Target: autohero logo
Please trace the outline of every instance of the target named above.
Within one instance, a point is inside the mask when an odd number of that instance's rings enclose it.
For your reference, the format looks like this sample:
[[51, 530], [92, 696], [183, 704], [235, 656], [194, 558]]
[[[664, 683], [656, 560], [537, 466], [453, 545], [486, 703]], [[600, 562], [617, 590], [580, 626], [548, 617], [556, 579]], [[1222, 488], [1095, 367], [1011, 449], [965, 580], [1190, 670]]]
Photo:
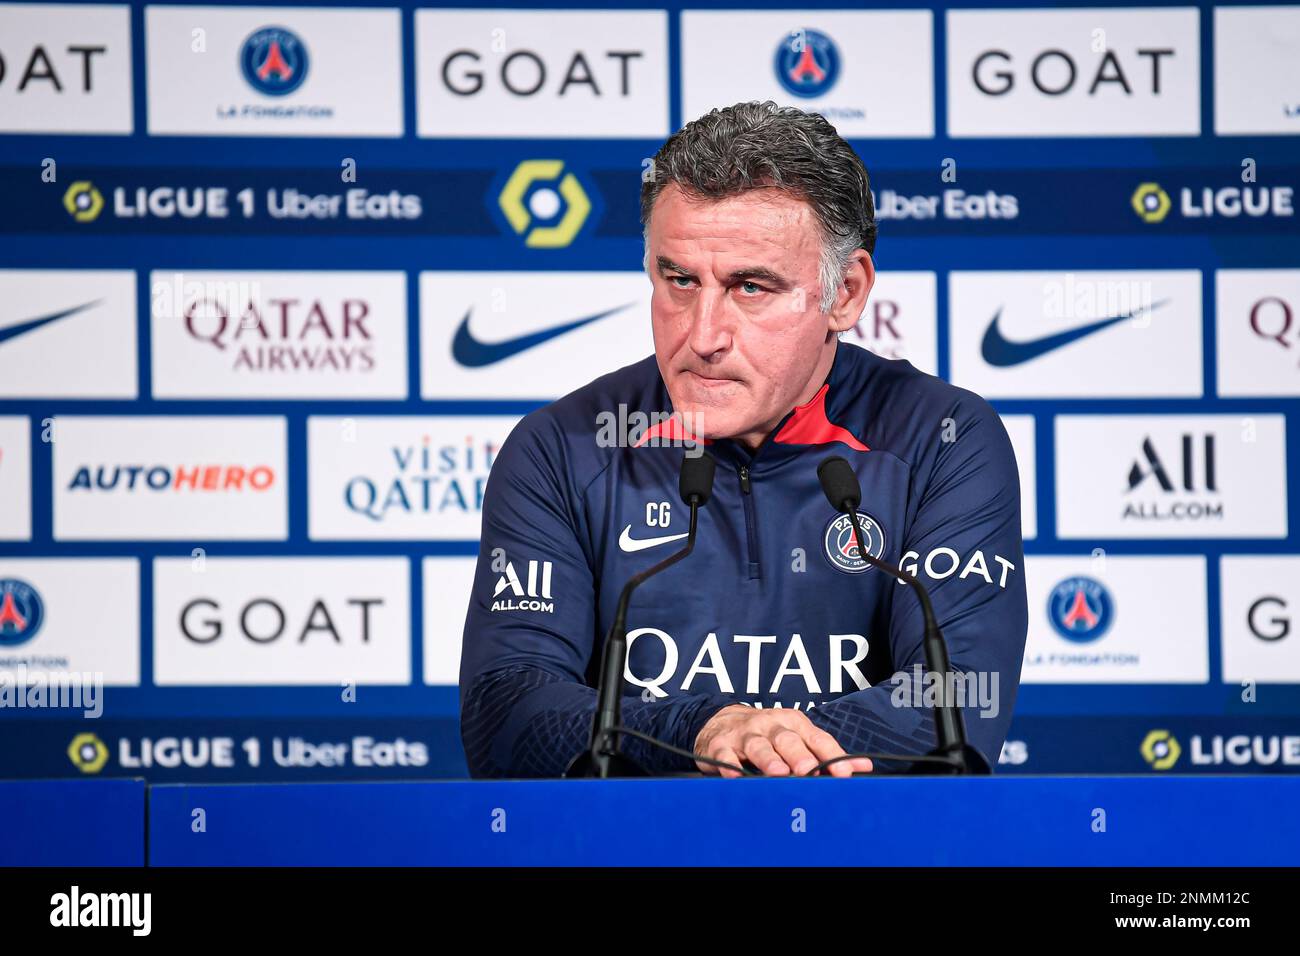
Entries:
[[101, 492], [121, 494], [184, 494], [195, 493], [252, 494], [271, 491], [277, 486], [276, 470], [273, 465], [256, 463], [227, 464], [207, 463], [176, 464], [81, 464], [75, 467], [66, 488], [69, 493], [97, 495]]
[[[527, 565], [527, 577], [526, 584], [521, 580], [512, 562], [507, 562], [494, 588], [491, 611], [531, 611], [543, 613], [554, 613], [552, 586], [553, 563], [549, 561], [528, 560]], [[508, 590], [509, 594], [504, 598], [499, 597]]]
[[54, 927], [79, 928], [130, 928], [134, 937], [150, 936], [152, 894], [147, 892], [84, 892], [74, 883], [68, 892], [55, 893], [51, 897], [50, 925]]
[[[809, 710], [831, 698], [872, 686], [861, 666], [869, 656], [868, 638], [859, 634], [826, 634], [814, 651], [817, 660], [826, 662], [825, 670], [819, 672], [802, 633], [791, 633], [786, 639], [776, 634], [759, 635], [711, 633], [684, 646], [697, 649], [687, 667], [677, 640], [667, 632], [655, 627], [641, 627], [628, 632], [628, 656], [623, 679], [642, 689], [644, 699], [665, 699], [674, 691], [697, 694], [711, 692], [738, 696], [738, 701], [755, 706]], [[795, 700], [786, 694], [799, 694]], [[808, 642], [818, 640], [809, 635]]]

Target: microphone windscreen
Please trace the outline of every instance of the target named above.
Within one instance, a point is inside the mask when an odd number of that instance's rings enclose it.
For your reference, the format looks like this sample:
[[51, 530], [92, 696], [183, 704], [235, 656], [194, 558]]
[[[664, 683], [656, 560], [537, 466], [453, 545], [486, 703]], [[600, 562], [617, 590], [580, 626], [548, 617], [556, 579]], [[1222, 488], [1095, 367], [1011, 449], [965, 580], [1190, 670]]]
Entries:
[[817, 470], [820, 483], [829, 503], [838, 511], [846, 507], [856, 509], [861, 501], [861, 491], [859, 482], [851, 466], [842, 456], [830, 456], [821, 462]]
[[686, 504], [690, 504], [692, 496], [696, 496], [700, 507], [706, 504], [711, 494], [715, 474], [716, 462], [708, 453], [702, 450], [698, 456], [688, 454], [684, 456], [679, 479], [679, 488], [682, 499]]

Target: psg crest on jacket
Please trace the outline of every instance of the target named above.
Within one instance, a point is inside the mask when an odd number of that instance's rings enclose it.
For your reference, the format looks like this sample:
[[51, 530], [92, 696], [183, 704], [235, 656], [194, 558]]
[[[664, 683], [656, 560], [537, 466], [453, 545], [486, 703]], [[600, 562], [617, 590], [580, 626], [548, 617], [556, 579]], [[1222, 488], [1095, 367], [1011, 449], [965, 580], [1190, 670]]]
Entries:
[[[845, 572], [854, 573], [870, 570], [871, 566], [862, 558], [851, 522], [847, 515], [837, 515], [828, 525], [824, 536], [825, 552], [832, 565]], [[878, 559], [883, 555], [885, 547], [884, 533], [879, 523], [868, 514], [857, 512], [862, 531], [867, 540], [867, 553]]]

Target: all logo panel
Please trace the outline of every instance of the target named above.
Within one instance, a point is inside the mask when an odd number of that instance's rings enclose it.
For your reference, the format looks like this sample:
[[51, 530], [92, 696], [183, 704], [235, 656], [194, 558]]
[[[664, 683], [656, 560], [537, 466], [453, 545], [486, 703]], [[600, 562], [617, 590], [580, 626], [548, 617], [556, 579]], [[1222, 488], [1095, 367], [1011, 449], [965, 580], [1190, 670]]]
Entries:
[[1112, 415], [1056, 417], [1057, 534], [1061, 539], [1150, 538], [1284, 538], [1288, 527], [1285, 451], [1285, 418], [1281, 415]]

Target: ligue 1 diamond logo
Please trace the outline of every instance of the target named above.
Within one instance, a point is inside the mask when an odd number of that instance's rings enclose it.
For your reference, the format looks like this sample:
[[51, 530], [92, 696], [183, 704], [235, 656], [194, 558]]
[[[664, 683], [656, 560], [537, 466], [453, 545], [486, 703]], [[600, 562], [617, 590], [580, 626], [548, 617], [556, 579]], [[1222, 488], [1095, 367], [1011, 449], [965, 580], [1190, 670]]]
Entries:
[[286, 28], [275, 26], [259, 28], [244, 41], [240, 54], [240, 64], [245, 79], [253, 88], [266, 95], [284, 96], [298, 89], [307, 77], [309, 60], [306, 46], [296, 34]]
[[44, 615], [43, 603], [37, 591], [23, 580], [10, 578], [0, 578], [0, 646], [15, 646], [34, 638], [42, 623]]
[[806, 98], [816, 97], [828, 92], [837, 81], [840, 68], [840, 56], [836, 46], [829, 36], [818, 31], [804, 28], [791, 31], [778, 46], [775, 61], [775, 70], [778, 81], [787, 92], [795, 96]]
[[1114, 619], [1114, 604], [1109, 592], [1099, 581], [1083, 576], [1075, 576], [1060, 582], [1052, 591], [1048, 600], [1048, 617], [1053, 627], [1060, 636], [1075, 643], [1087, 643], [1101, 638], [1109, 628]]
[[[848, 573], [857, 573], [870, 570], [871, 566], [862, 558], [851, 522], [847, 515], [837, 515], [828, 525], [824, 536], [825, 552], [831, 563], [837, 568]], [[883, 529], [873, 517], [858, 511], [858, 516], [863, 532], [867, 539], [867, 553], [878, 559], [884, 554], [885, 538]]]

